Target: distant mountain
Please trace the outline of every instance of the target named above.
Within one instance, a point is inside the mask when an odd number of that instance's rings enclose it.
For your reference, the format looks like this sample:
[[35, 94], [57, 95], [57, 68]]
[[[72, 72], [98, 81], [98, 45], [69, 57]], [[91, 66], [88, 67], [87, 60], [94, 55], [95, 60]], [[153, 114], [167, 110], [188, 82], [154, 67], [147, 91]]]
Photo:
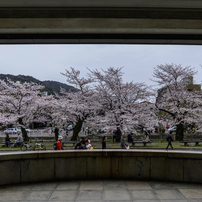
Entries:
[[55, 92], [60, 94], [60, 87], [64, 88], [67, 91], [77, 91], [77, 89], [72, 86], [70, 86], [66, 84], [55, 81], [41, 81], [31, 76], [18, 75], [18, 76], [13, 75], [9, 74], [0, 74], [0, 79], [2, 80], [6, 80], [6, 78], [10, 78], [13, 82], [20, 81], [21, 83], [28, 82], [33, 82], [44, 86], [46, 87], [42, 90], [48, 92], [48, 95], [54, 95], [54, 91]]
[[45, 87], [44, 91], [51, 92], [50, 94], [54, 94], [54, 92], [56, 92], [60, 94], [59, 91], [60, 93], [60, 89], [61, 87], [64, 88], [67, 92], [70, 91], [74, 91], [72, 92], [77, 91], [79, 90], [75, 88], [66, 84], [55, 81], [46, 80], [48, 81], [43, 81], [43, 84]]

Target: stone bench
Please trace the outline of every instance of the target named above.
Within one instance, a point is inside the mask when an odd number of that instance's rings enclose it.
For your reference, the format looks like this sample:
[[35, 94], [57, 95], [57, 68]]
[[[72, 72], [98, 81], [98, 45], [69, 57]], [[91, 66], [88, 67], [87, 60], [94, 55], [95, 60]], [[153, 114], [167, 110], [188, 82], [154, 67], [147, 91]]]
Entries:
[[134, 147], [136, 143], [137, 144], [143, 144], [145, 147], [146, 145], [151, 143], [151, 141], [133, 141], [132, 143], [132, 147]]
[[184, 143], [184, 146], [187, 146], [189, 142], [190, 143], [195, 143], [195, 146], [198, 146], [200, 142], [202, 142], [202, 141], [184, 141], [180, 141], [180, 143]]

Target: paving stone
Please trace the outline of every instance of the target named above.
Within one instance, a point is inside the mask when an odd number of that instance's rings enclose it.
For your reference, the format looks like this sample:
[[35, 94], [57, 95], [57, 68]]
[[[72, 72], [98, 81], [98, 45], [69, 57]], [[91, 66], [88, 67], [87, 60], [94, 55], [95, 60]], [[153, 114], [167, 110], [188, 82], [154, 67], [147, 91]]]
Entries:
[[177, 199], [173, 200], [170, 199], [166, 200], [161, 200], [161, 202], [189, 202], [189, 201], [185, 199], [186, 200], [175, 200]]
[[131, 191], [133, 199], [135, 200], [139, 199], [140, 200], [144, 200], [142, 199], [146, 200], [144, 199], [151, 200], [158, 199], [158, 198], [155, 192], [153, 191], [155, 190], [140, 190], [136, 191]]
[[115, 201], [128, 202], [202, 202], [202, 185], [193, 183], [183, 183], [173, 182], [169, 183], [165, 182], [145, 181], [136, 181], [106, 180], [102, 181], [71, 181], [43, 183], [31, 183], [0, 186], [0, 201], [11, 202], [20, 202], [35, 201], [40, 202], [51, 201], [64, 202], [62, 201], [73, 202], [111, 202]]
[[80, 184], [80, 182], [74, 182], [70, 181], [72, 182], [64, 182], [58, 183], [57, 188], [56, 186], [55, 190], [75, 190], [79, 188]]
[[179, 190], [185, 197], [189, 199], [189, 198], [192, 199], [201, 199], [202, 202], [202, 189], [179, 189]]
[[103, 199], [103, 191], [101, 190], [93, 190], [91, 191], [79, 191], [79, 193], [77, 199], [78, 200], [98, 200]]
[[175, 189], [175, 188], [172, 183], [162, 182], [151, 182], [149, 183], [153, 189]]
[[31, 190], [40, 190], [38, 191], [47, 190], [54, 190], [56, 188], [57, 184], [58, 183], [54, 183], [53, 182], [49, 183], [37, 183], [33, 185]]
[[186, 199], [183, 195], [182, 193], [177, 190], [168, 190], [164, 189], [166, 190], [155, 190], [156, 193], [159, 199], [170, 199], [174, 200], [175, 198], [175, 200]]
[[126, 183], [129, 190], [140, 190], [145, 189], [143, 190], [151, 189], [152, 189], [152, 188], [148, 182], [136, 181], [127, 181]]
[[60, 201], [71, 200], [75, 200], [76, 198], [76, 191], [54, 191], [51, 195], [49, 199], [51, 201]]
[[119, 200], [123, 201], [124, 200], [131, 200], [129, 191], [125, 190], [105, 190], [104, 193], [104, 200], [115, 200], [115, 201]]
[[[75, 200], [59, 200], [56, 202], [75, 202]], [[52, 200], [47, 201], [50, 202]], [[53, 201], [54, 201], [54, 200], [53, 199]], [[38, 202], [38, 201], [37, 200], [37, 202]]]
[[[131, 200], [121, 200], [121, 202], [134, 202]], [[104, 200], [104, 202], [116, 202], [113, 200]]]
[[[84, 200], [76, 200], [76, 202], [105, 202], [107, 201], [99, 200], [86, 200], [88, 201]], [[68, 200], [68, 202], [69, 202], [69, 201]]]
[[[10, 200], [12, 201], [8, 200], [4, 201], [0, 200], [2, 202], [19, 202], [19, 200]], [[34, 202], [48, 202], [48, 200], [38, 200], [36, 201], [35, 199]], [[31, 200], [20, 200], [20, 202], [29, 202], [27, 201], [32, 202], [33, 200], [29, 201]], [[58, 202], [60, 202], [59, 200]], [[69, 200], [68, 202], [70, 202]], [[74, 202], [73, 200], [72, 202]]]
[[6, 190], [1, 193], [0, 194], [0, 200], [3, 201], [9, 201], [9, 200], [13, 201], [13, 200], [17, 201], [21, 200], [20, 201], [24, 199], [26, 195], [26, 192], [22, 190]]
[[113, 189], [127, 189], [127, 186], [125, 181], [117, 181], [113, 180], [109, 181], [107, 180], [105, 181], [104, 182], [104, 189], [108, 190]]
[[29, 191], [29, 193], [27, 197], [26, 196], [26, 200], [31, 201], [41, 201], [48, 200], [52, 192], [53, 191]]
[[132, 202], [162, 202], [158, 199], [154, 199], [156, 200], [135, 200]]
[[81, 182], [79, 190], [103, 190], [103, 181], [84, 181], [82, 182]]

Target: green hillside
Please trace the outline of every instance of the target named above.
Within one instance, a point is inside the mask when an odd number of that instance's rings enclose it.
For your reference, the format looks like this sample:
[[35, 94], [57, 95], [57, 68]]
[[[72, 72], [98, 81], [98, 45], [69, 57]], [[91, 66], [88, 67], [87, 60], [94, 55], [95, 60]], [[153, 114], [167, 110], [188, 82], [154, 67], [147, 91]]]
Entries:
[[28, 82], [33, 82], [44, 86], [46, 87], [42, 90], [48, 92], [48, 95], [54, 95], [54, 92], [59, 93], [60, 91], [60, 87], [64, 88], [67, 91], [76, 91], [77, 89], [72, 86], [70, 86], [66, 84], [55, 81], [41, 81], [31, 76], [19, 75], [17, 76], [9, 74], [0, 74], [0, 79], [2, 80], [6, 80], [6, 78], [10, 78], [13, 82], [20, 81], [21, 83]]

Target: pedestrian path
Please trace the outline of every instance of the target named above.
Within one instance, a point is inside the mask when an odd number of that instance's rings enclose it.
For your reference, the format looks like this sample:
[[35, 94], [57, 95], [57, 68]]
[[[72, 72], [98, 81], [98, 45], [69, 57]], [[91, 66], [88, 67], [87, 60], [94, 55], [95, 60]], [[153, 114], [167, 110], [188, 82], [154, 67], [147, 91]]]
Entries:
[[117, 201], [126, 202], [202, 202], [202, 184], [183, 183], [171, 182], [143, 181], [104, 180], [98, 181], [69, 181], [57, 182], [35, 183], [12, 185], [4, 186], [0, 186], [0, 201], [23, 201], [21, 202], [30, 201], [55, 201], [60, 202], [64, 201], [71, 202], [113, 202]]

